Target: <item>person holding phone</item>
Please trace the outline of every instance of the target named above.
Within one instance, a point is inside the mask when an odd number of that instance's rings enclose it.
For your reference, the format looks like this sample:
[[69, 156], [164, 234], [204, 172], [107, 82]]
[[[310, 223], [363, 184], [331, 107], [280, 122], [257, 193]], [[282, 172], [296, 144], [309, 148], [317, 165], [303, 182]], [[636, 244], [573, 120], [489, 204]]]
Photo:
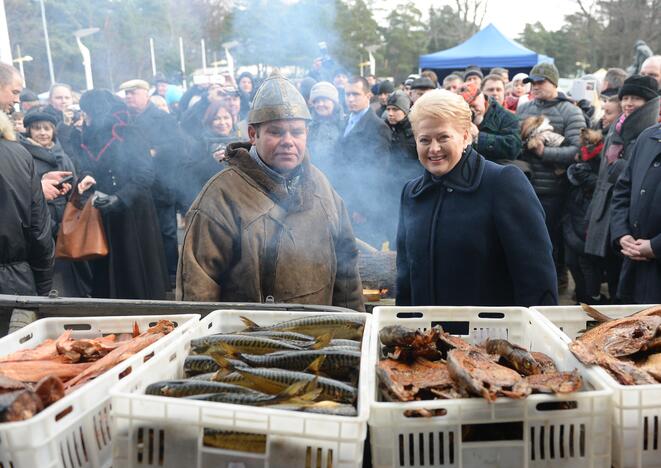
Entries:
[[[24, 148], [32, 155], [37, 176], [41, 179], [42, 189], [49, 209], [51, 220], [51, 231], [54, 241], [57, 237], [67, 202], [76, 178], [74, 165], [69, 155], [65, 153], [57, 139], [57, 120], [53, 114], [45, 111], [41, 108], [36, 108], [29, 111], [24, 118], [26, 132], [20, 141]], [[90, 270], [86, 262], [73, 262], [65, 260], [56, 259], [54, 264], [53, 281], [53, 287], [61, 297], [85, 297], [89, 295]], [[88, 176], [81, 181], [81, 186], [89, 186], [94, 182], [92, 177]]]

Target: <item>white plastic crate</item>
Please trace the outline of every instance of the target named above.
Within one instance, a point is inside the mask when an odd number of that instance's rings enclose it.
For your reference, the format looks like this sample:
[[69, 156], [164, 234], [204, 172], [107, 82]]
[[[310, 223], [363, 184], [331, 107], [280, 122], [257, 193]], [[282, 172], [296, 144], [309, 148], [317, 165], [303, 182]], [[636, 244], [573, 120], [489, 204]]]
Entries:
[[[371, 316], [367, 314], [346, 314], [365, 318], [365, 323], [359, 376], [358, 417], [342, 417], [220, 403], [188, 400], [145, 395], [144, 390], [148, 385], [157, 381], [184, 377], [183, 366], [185, 358], [190, 354], [190, 338], [216, 333], [240, 331], [245, 328], [239, 317], [244, 316], [264, 326], [291, 319], [313, 315], [325, 315], [329, 312], [290, 312], [231, 310], [214, 311], [202, 320], [194, 333], [170, 346], [166, 353], [151, 361], [139, 371], [126, 378], [111, 391], [112, 401], [113, 466], [118, 467], [212, 468], [221, 467], [246, 468], [262, 467], [311, 468], [361, 468], [369, 408], [367, 398], [368, 358]], [[202, 437], [204, 428], [257, 434], [265, 437], [265, 450], [261, 453], [226, 450], [205, 446]]]
[[[613, 392], [612, 396], [613, 402], [612, 425], [613, 429], [612, 460], [613, 466], [617, 468], [661, 468], [661, 384], [653, 385], [627, 386], [620, 384], [599, 366], [592, 366], [598, 375]], [[555, 307], [535, 307], [541, 313], [562, 331], [561, 337], [567, 342], [579, 336], [584, 329], [597, 323], [578, 306], [559, 306]], [[653, 306], [650, 305], [612, 305], [610, 306], [594, 306], [597, 310], [612, 318], [621, 318]]]
[[199, 321], [200, 316], [195, 314], [160, 316], [130, 316], [58, 318], [47, 318], [36, 321], [13, 333], [0, 339], [0, 349], [3, 355], [22, 349], [35, 347], [47, 339], [55, 339], [66, 330], [72, 330], [72, 337], [78, 339], [93, 338], [112, 333], [132, 333], [134, 321], [138, 323], [141, 332], [161, 319], [167, 319], [177, 324], [177, 329], [130, 358], [87, 383], [28, 420], [17, 422], [0, 424], [0, 467], [25, 468], [95, 468], [109, 466], [111, 462], [110, 405], [109, 390], [117, 382], [142, 366], [144, 362], [156, 357], [175, 340], [192, 329]]
[[[376, 307], [372, 329], [369, 382], [370, 410], [369, 425], [373, 466], [377, 468], [388, 467], [526, 467], [561, 467], [565, 468], [610, 467], [610, 390], [570, 353], [549, 321], [535, 311], [513, 307]], [[554, 359], [559, 369], [567, 371], [578, 369], [583, 378], [584, 391], [562, 396], [534, 394], [523, 400], [500, 398], [492, 404], [481, 398], [421, 401], [403, 403], [381, 402], [375, 370], [380, 351], [379, 330], [385, 326], [398, 325], [424, 330], [438, 324], [453, 335], [457, 335], [474, 344], [481, 343], [487, 338], [503, 338], [528, 349], [545, 353]], [[422, 408], [445, 414], [429, 418], [407, 417], [406, 410]], [[488, 437], [495, 432], [501, 435], [497, 437]]]

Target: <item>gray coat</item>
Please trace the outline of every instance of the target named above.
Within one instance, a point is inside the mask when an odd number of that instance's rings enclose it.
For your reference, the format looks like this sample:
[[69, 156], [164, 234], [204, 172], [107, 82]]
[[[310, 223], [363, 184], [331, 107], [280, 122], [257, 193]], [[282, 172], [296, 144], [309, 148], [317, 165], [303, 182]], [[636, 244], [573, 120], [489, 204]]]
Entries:
[[562, 147], [545, 147], [543, 156], [541, 157], [524, 150], [521, 157], [530, 164], [533, 174], [532, 184], [538, 196], [561, 196], [565, 194], [567, 186], [564, 171], [556, 171], [556, 169], [564, 169], [575, 162], [575, 157], [579, 150], [580, 144], [580, 130], [586, 126], [585, 119], [581, 110], [562, 94], [550, 101], [535, 100], [525, 103], [518, 108], [517, 115], [522, 123], [526, 118], [542, 115], [548, 118], [551, 125], [556, 132], [566, 137]]
[[[585, 253], [602, 257], [606, 257], [609, 248], [610, 238], [611, 200], [613, 189], [618, 178], [626, 167], [631, 156], [635, 142], [642, 131], [656, 123], [659, 113], [659, 97], [649, 101], [642, 107], [633, 112], [624, 122], [619, 133], [615, 132], [615, 124], [611, 125], [601, 155], [601, 163], [596, 188], [588, 212], [589, 222], [586, 240]], [[608, 149], [613, 144], [623, 144], [623, 150], [618, 160], [609, 165], [606, 156]]]

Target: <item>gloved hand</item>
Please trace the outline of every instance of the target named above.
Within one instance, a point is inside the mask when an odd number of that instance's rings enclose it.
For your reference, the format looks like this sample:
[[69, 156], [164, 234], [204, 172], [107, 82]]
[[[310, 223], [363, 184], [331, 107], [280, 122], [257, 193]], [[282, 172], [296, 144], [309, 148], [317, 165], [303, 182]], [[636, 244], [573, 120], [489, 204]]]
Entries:
[[115, 195], [97, 194], [93, 202], [93, 207], [100, 209], [102, 213], [109, 212], [118, 211], [121, 206], [121, 200]]

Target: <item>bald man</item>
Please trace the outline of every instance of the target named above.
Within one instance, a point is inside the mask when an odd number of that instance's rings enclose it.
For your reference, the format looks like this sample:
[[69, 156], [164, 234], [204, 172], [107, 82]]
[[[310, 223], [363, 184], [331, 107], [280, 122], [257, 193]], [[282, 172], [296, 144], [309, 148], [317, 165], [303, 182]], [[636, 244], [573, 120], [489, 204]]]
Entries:
[[661, 55], [655, 55], [646, 59], [642, 64], [640, 74], [653, 77], [657, 81], [659, 89], [661, 90]]

